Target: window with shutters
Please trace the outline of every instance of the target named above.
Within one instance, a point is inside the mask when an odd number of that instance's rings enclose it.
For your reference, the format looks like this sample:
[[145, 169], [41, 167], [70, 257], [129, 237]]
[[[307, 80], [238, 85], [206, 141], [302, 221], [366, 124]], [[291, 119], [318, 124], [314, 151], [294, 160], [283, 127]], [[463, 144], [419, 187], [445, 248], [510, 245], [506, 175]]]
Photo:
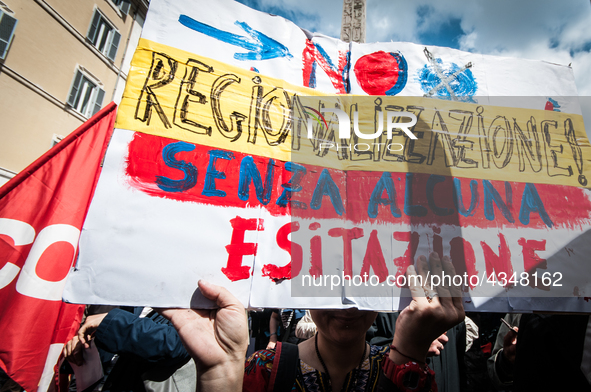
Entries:
[[97, 49], [111, 60], [114, 61], [121, 37], [121, 35], [108, 20], [105, 16], [101, 14], [99, 10], [96, 8], [87, 36], [88, 39]]
[[83, 72], [79, 69], [77, 69], [69, 94], [68, 103], [72, 108], [86, 117], [90, 117], [100, 110], [103, 102], [105, 91], [88, 75]]
[[17, 21], [15, 18], [1, 9], [0, 10], [0, 61], [5, 59], [12, 40], [14, 35], [14, 31], [16, 27]]
[[130, 0], [108, 0], [106, 1], [111, 1], [121, 12], [122, 15], [126, 15], [129, 13], [130, 7], [131, 5]]

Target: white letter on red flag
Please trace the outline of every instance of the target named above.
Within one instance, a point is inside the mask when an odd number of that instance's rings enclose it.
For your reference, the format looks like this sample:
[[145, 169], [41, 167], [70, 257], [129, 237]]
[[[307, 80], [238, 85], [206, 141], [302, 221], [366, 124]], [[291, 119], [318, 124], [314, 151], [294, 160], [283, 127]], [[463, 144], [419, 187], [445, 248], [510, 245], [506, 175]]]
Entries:
[[46, 390], [63, 345], [77, 331], [84, 306], [62, 303], [61, 297], [66, 277], [75, 259], [79, 235], [97, 182], [101, 163], [113, 128], [117, 105], [111, 103], [0, 189], [0, 332], [0, 365], [10, 377], [28, 391]]

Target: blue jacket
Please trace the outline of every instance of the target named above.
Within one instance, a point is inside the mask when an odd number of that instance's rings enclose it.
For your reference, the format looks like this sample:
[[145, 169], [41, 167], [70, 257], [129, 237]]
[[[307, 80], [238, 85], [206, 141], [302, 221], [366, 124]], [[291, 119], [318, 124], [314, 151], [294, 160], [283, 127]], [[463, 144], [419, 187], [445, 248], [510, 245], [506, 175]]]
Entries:
[[187, 362], [190, 358], [183, 345], [177, 332], [170, 322], [154, 311], [145, 318], [138, 318], [143, 308], [138, 307], [134, 308], [112, 309], [101, 323], [95, 334], [95, 342], [100, 350], [119, 355], [117, 362], [108, 376], [102, 391], [144, 391], [142, 374], [151, 374], [157, 373], [164, 379]]

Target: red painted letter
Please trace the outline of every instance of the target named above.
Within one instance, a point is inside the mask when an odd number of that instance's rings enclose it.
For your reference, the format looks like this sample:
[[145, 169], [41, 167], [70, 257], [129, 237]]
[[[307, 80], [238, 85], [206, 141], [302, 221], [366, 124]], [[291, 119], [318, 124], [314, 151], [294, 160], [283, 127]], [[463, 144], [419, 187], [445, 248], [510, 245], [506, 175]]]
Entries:
[[[461, 237], [455, 237], [450, 242], [450, 255], [452, 263], [453, 264], [458, 275], [464, 275], [465, 272], [470, 277], [476, 275], [480, 272], [476, 270], [476, 262], [474, 250], [470, 242]], [[472, 290], [475, 286], [474, 282], [468, 279], [469, 285]]]
[[361, 276], [367, 280], [366, 276], [369, 275], [370, 267], [373, 268], [374, 272], [379, 278], [380, 283], [385, 281], [388, 275], [388, 271], [380, 244], [377, 235], [377, 230], [373, 230], [370, 235], [361, 271]]
[[394, 264], [398, 267], [395, 275], [397, 279], [399, 275], [405, 275], [407, 267], [414, 264], [414, 260], [416, 252], [418, 247], [419, 239], [419, 234], [416, 232], [393, 232], [393, 238], [397, 241], [402, 241], [409, 242], [408, 246], [403, 256], [398, 257], [394, 259]]
[[231, 281], [236, 281], [249, 278], [250, 274], [250, 267], [242, 265], [243, 256], [248, 255], [256, 255], [257, 249], [257, 244], [244, 242], [245, 231], [263, 230], [261, 219], [257, 227], [258, 219], [244, 219], [238, 216], [230, 221], [233, 229], [230, 245], [225, 246], [229, 255], [228, 258], [227, 267], [220, 269]]
[[299, 230], [300, 226], [298, 222], [290, 222], [281, 227], [278, 231], [276, 237], [276, 241], [279, 247], [289, 253], [291, 257], [291, 262], [282, 267], [278, 267], [277, 265], [269, 264], [264, 265], [262, 270], [263, 276], [267, 276], [276, 282], [285, 279], [290, 279], [296, 276], [300, 273], [302, 266], [303, 254], [301, 246], [288, 240], [288, 235]]
[[351, 229], [339, 228], [333, 228], [328, 231], [329, 236], [334, 237], [343, 237], [344, 268], [344, 274], [345, 278], [350, 279], [352, 278], [352, 245], [351, 243], [353, 239], [357, 239], [363, 237], [363, 229], [355, 227]]
[[503, 234], [499, 233], [500, 244], [499, 247], [499, 255], [496, 255], [492, 249], [483, 241], [480, 242], [483, 249], [487, 276], [489, 276], [495, 272], [498, 280], [499, 273], [503, 272], [506, 274], [505, 279], [508, 281], [511, 277], [513, 273], [513, 270], [511, 262], [511, 253]]

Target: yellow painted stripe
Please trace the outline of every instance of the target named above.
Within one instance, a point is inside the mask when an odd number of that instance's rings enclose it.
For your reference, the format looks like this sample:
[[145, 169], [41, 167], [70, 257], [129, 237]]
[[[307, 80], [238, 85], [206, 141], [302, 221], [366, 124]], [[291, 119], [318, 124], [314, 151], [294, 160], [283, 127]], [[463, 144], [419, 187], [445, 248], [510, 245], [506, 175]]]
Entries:
[[[483, 179], [584, 186], [590, 175], [591, 147], [585, 133], [582, 116], [550, 111], [499, 107], [418, 97], [375, 97], [344, 95], [326, 95], [312, 89], [292, 85], [283, 81], [150, 41], [141, 39], [134, 57], [116, 122], [117, 127], [188, 142], [286, 161], [292, 161], [345, 170], [358, 170], [425, 173]], [[402, 133], [386, 140], [385, 130], [380, 140], [350, 139], [348, 145], [342, 143], [316, 123], [313, 130], [325, 141], [312, 143], [307, 137], [306, 121], [296, 121], [304, 117], [304, 106], [318, 107], [320, 100], [326, 108], [339, 107], [349, 114], [352, 106], [358, 107], [360, 129], [365, 133], [374, 133], [376, 110], [408, 111], [418, 116], [418, 123], [411, 131], [420, 138], [414, 142]], [[323, 113], [332, 132], [338, 133], [337, 118], [329, 113]], [[297, 101], [302, 97], [316, 97], [316, 101]]]

